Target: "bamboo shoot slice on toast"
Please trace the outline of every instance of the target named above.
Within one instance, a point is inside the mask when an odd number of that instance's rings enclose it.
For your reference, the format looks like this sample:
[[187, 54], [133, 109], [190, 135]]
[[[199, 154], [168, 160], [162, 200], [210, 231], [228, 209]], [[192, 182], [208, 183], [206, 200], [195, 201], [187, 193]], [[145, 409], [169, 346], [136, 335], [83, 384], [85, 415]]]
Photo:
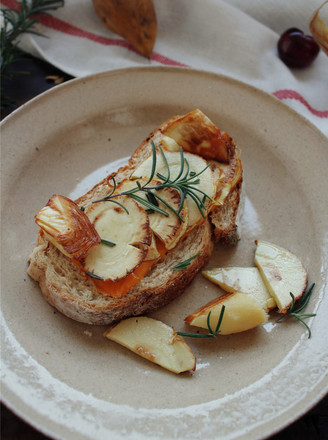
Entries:
[[[216, 194], [217, 185], [216, 185], [214, 173], [203, 158], [189, 153], [184, 153], [184, 162], [181, 164], [181, 156], [180, 152], [175, 152], [165, 151], [165, 160], [159, 151], [156, 154], [156, 167], [155, 174], [156, 178], [160, 175], [173, 181], [179, 177], [189, 179], [188, 186], [198, 197], [208, 210], [212, 204], [212, 200]], [[187, 196], [185, 202], [188, 212], [188, 228], [193, 227], [203, 221], [203, 217], [195, 201], [191, 196]], [[133, 173], [132, 178], [146, 178], [150, 176], [152, 171], [154, 158], [150, 155]], [[203, 198], [205, 193], [208, 198]], [[183, 172], [181, 174], [181, 168], [183, 168]], [[197, 176], [192, 179], [193, 175]]]
[[193, 111], [170, 122], [162, 132], [164, 136], [171, 138], [186, 151], [192, 153], [197, 154], [207, 159], [214, 159], [228, 164], [231, 153], [235, 147], [230, 136], [216, 127], [214, 123], [202, 112], [198, 109]]
[[[167, 187], [152, 192], [139, 190], [131, 195], [136, 196], [146, 202], [150, 202], [166, 213], [166, 215], [151, 209], [149, 210], [142, 202], [137, 200], [138, 205], [145, 209], [148, 214], [150, 227], [153, 232], [165, 245], [168, 250], [174, 248], [187, 229], [188, 221], [188, 207], [184, 205], [177, 216], [174, 211], [178, 212], [180, 207], [181, 197], [177, 189], [171, 187]], [[138, 187], [136, 181], [141, 187], [147, 183], [147, 179], [141, 179], [137, 180], [126, 180], [120, 183], [117, 187], [115, 193], [120, 193], [130, 191]], [[162, 182], [153, 179], [146, 187], [154, 187]], [[168, 204], [172, 209], [167, 206]]]
[[77, 204], [65, 196], [59, 195], [53, 195], [49, 200], [46, 206], [39, 211], [35, 217], [35, 221], [43, 231], [49, 241], [53, 244], [65, 255], [70, 258], [78, 260], [84, 256], [90, 248], [100, 243], [101, 239], [96, 230], [85, 213], [81, 210]]
[[111, 202], [99, 202], [94, 204], [89, 207], [85, 211], [101, 238], [114, 244], [110, 246], [103, 242], [90, 249], [86, 256], [83, 264], [85, 271], [104, 280], [108, 280], [117, 281], [125, 277], [142, 263], [148, 252], [146, 247], [150, 246], [152, 237], [149, 225], [148, 217], [144, 209], [140, 208], [136, 202], [127, 196], [121, 196], [115, 199], [127, 209], [125, 210], [120, 206]]

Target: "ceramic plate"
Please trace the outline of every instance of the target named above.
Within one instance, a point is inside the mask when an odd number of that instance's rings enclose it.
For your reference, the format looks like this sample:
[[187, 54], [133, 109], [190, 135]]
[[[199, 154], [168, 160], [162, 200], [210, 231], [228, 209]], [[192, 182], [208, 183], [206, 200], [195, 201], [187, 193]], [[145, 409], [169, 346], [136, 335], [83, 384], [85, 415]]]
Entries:
[[[328, 389], [327, 366], [328, 302], [324, 295], [327, 285], [327, 167], [328, 151], [327, 139], [304, 119], [274, 98], [254, 88], [222, 76], [193, 70], [161, 68], [134, 68], [109, 72], [66, 83], [30, 102], [5, 120], [2, 127], [2, 362], [3, 370], [2, 395], [6, 404], [41, 431], [58, 439], [173, 439], [257, 439], [272, 434], [297, 418], [317, 402]], [[295, 318], [278, 323], [274, 314], [266, 325], [248, 332], [209, 340], [187, 340], [198, 359], [196, 372], [178, 376], [142, 359], [103, 337], [104, 327], [95, 327], [75, 322], [57, 312], [45, 302], [37, 286], [26, 274], [28, 256], [34, 246], [37, 233], [34, 216], [53, 193], [74, 197], [82, 194], [105, 175], [122, 164], [140, 142], [159, 124], [174, 115], [188, 112], [198, 107], [221, 128], [230, 133], [242, 151], [245, 181], [245, 206], [240, 228], [242, 237], [236, 248], [217, 247], [208, 267], [232, 265], [253, 266], [255, 239], [268, 240], [294, 251], [302, 260], [309, 273], [309, 281], [317, 283], [307, 311], [318, 315], [308, 321], [312, 331], [312, 338]], [[221, 294], [220, 289], [199, 275], [181, 297], [152, 315], [179, 330], [186, 330], [183, 318], [195, 309]]]

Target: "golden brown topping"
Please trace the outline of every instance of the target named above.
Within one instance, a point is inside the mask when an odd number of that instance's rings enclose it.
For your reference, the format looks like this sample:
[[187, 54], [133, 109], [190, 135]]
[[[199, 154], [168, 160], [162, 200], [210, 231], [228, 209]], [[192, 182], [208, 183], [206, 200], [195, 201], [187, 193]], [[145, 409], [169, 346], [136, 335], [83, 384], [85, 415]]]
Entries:
[[77, 260], [81, 259], [93, 245], [100, 243], [101, 239], [87, 216], [75, 202], [64, 196], [58, 195], [53, 195], [50, 199], [45, 207], [41, 209], [35, 217], [35, 221], [46, 234], [46, 237], [60, 250], [66, 255]]

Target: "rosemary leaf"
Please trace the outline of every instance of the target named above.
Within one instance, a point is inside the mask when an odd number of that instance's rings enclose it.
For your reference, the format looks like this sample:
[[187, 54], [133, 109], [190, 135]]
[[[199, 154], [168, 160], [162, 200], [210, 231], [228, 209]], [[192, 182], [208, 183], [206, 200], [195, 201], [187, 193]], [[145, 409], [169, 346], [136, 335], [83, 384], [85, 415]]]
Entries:
[[159, 146], [160, 152], [167, 169], [167, 173], [168, 173], [167, 177], [163, 179], [164, 181], [164, 183], [168, 183], [170, 179], [170, 168], [167, 161], [166, 157], [161, 147], [162, 146]]
[[181, 177], [183, 173], [184, 169], [185, 162], [184, 158], [183, 149], [184, 148], [180, 147], [180, 158], [181, 166], [180, 171], [178, 175], [175, 180], [176, 181], [178, 181]]
[[157, 194], [153, 194], [154, 198], [159, 200], [175, 214], [176, 214], [179, 219], [184, 223], [185, 220], [180, 216], [180, 213], [182, 208], [179, 207], [179, 211], [177, 211], [167, 202], [161, 197]]
[[174, 183], [178, 181], [181, 177], [183, 173], [184, 169], [184, 165], [185, 161], [184, 160], [184, 156], [182, 147], [180, 147], [180, 170], [177, 176], [173, 182]]
[[309, 327], [304, 319], [316, 316], [316, 314], [312, 314], [300, 313], [305, 307], [308, 303], [314, 287], [316, 283], [313, 283], [305, 293], [298, 303], [295, 300], [295, 296], [290, 291], [291, 299], [292, 297], [292, 302], [290, 307], [286, 314], [277, 320], [277, 322], [281, 322], [285, 317], [289, 316], [293, 317], [300, 321], [308, 330], [308, 338], [311, 338], [312, 333]]
[[162, 214], [167, 217], [170, 215], [168, 213], [157, 206], [154, 205], [148, 201], [140, 197], [135, 194], [131, 193], [130, 194], [126, 193], [126, 195], [127, 195], [136, 201], [145, 206], [146, 206], [147, 209], [151, 209]]
[[193, 183], [191, 182], [190, 181], [196, 177], [200, 176], [202, 174], [209, 168], [210, 164], [206, 164], [208, 165], [202, 169], [202, 170], [195, 174], [194, 174], [188, 178], [184, 179], [191, 184]]
[[184, 182], [185, 182], [186, 179], [189, 174], [190, 176], [190, 168], [189, 163], [185, 158], [184, 161], [185, 165], [186, 163], [186, 168], [187, 168], [184, 176], [182, 178], [181, 176], [181, 181]]
[[117, 186], [116, 181], [113, 175], [111, 175], [107, 178], [107, 182], [110, 187], [109, 180], [109, 178], [111, 178], [113, 182], [113, 187], [109, 195], [105, 197], [109, 197], [108, 198], [112, 196], [113, 195], [115, 191]]
[[116, 246], [116, 243], [109, 241], [105, 239], [101, 239], [101, 243], [110, 247], [112, 247]]
[[[298, 303], [298, 306], [295, 310], [293, 306], [292, 314], [293, 313], [298, 313], [303, 310], [308, 303], [313, 289], [315, 285], [315, 283], [313, 283], [310, 287], [305, 293]], [[295, 299], [294, 297], [293, 304], [295, 303]]]
[[159, 205], [155, 195], [149, 190], [147, 191], [146, 192], [146, 196], [149, 202], [155, 205], [156, 206], [158, 206]]
[[198, 253], [186, 260], [172, 267], [172, 270], [184, 270], [190, 265], [191, 261], [195, 259], [195, 258], [201, 254], [199, 251]]
[[[99, 201], [108, 201], [115, 204], [119, 206], [129, 215], [129, 212], [127, 208], [121, 203], [115, 200], [105, 198], [105, 199]], [[93, 203], [97, 203], [97, 201], [93, 201], [95, 202], [91, 202]]]
[[206, 210], [206, 208], [202, 201], [203, 200], [200, 200], [198, 196], [193, 193], [188, 191], [187, 194], [188, 195], [191, 197], [197, 206], [199, 211], [203, 218], [205, 218], [205, 214], [204, 214], [203, 210]]
[[183, 190], [182, 188], [178, 188], [178, 189], [180, 193], [180, 197], [181, 199], [179, 208], [178, 213], [179, 215], [181, 211], [182, 211], [186, 195], [186, 194]]
[[[19, 74], [21, 72], [13, 71], [12, 66], [15, 62], [19, 61], [19, 58], [27, 54], [18, 47], [19, 39], [24, 33], [29, 33], [43, 36], [34, 27], [38, 20], [38, 14], [46, 14], [64, 5], [64, 0], [21, 0], [17, 2], [19, 6], [18, 8], [3, 8], [1, 11], [3, 21], [0, 32], [1, 52], [0, 63], [2, 80], [9, 79], [15, 74]], [[1, 96], [1, 107], [13, 104], [13, 102], [10, 98]], [[3, 89], [1, 85], [1, 95], [3, 95]]]
[[215, 337], [215, 335], [210, 333], [208, 334], [195, 333], [181, 332], [177, 332], [178, 335], [185, 337], [202, 338], [210, 338]]
[[100, 280], [104, 280], [103, 278], [90, 272], [85, 272], [88, 276], [94, 279]]
[[152, 167], [150, 175], [148, 180], [144, 186], [147, 186], [152, 180], [154, 176], [156, 168], [156, 164], [157, 160], [155, 144], [154, 144], [153, 140], [151, 140], [152, 156]]

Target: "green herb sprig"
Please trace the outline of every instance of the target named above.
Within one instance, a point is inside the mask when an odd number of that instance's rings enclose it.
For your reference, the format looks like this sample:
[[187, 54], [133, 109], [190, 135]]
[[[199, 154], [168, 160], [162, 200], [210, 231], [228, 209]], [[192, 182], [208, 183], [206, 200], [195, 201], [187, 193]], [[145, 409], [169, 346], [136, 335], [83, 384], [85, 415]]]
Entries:
[[102, 280], [102, 281], [105, 279], [97, 275], [87, 271], [88, 272], [85, 272], [89, 277], [97, 280]]
[[277, 320], [277, 322], [279, 322], [283, 320], [286, 316], [291, 316], [297, 319], [298, 320], [307, 328], [308, 332], [308, 338], [311, 338], [311, 331], [304, 319], [316, 316], [316, 314], [299, 313], [306, 307], [308, 303], [314, 287], [316, 283], [313, 283], [305, 293], [299, 302], [295, 302], [295, 296], [290, 291], [290, 294], [292, 298], [292, 302], [290, 307], [286, 314]]
[[101, 239], [101, 243], [110, 247], [112, 247], [116, 246], [116, 243], [110, 241], [105, 239]]
[[198, 253], [188, 259], [184, 261], [179, 263], [176, 265], [172, 267], [172, 270], [185, 270], [195, 258], [201, 254], [199, 251]]
[[213, 331], [211, 327], [210, 322], [211, 311], [208, 313], [207, 318], [207, 325], [209, 332], [208, 334], [192, 333], [181, 332], [177, 332], [178, 335], [186, 337], [201, 338], [213, 338], [217, 336], [221, 331], [220, 328], [224, 314], [225, 310], [225, 306], [223, 304], [220, 314], [218, 322], [215, 331]]
[[[168, 212], [159, 207], [159, 202], [161, 202], [184, 222], [184, 218], [180, 215], [183, 207], [184, 202], [187, 196], [193, 200], [204, 219], [206, 208], [205, 204], [206, 200], [212, 200], [205, 192], [195, 186], [200, 183], [199, 177], [211, 165], [209, 164], [199, 172], [190, 171], [190, 167], [188, 162], [184, 156], [183, 149], [180, 147], [180, 169], [178, 174], [175, 179], [171, 179], [171, 170], [163, 150], [159, 145], [159, 150], [163, 159], [167, 172], [166, 176], [160, 173], [156, 173], [156, 168], [157, 158], [156, 149], [153, 141], [151, 141], [152, 153], [152, 165], [150, 175], [146, 183], [142, 184], [136, 179], [136, 186], [129, 190], [114, 194], [117, 186], [114, 176], [110, 176], [113, 183], [112, 191], [105, 197], [92, 203], [108, 201], [118, 204], [124, 208], [120, 202], [114, 200], [115, 197], [126, 195], [143, 205], [147, 209], [149, 213], [158, 212], [165, 216], [169, 216]], [[161, 197], [158, 195], [157, 191], [164, 188], [174, 188], [178, 190], [180, 194], [180, 204], [178, 209], [176, 209]], [[154, 177], [163, 181], [151, 187], [151, 183]], [[146, 195], [146, 199], [138, 195], [137, 192], [144, 192]]]
[[[20, 60], [26, 53], [18, 48], [19, 38], [22, 34], [29, 33], [37, 35], [42, 35], [35, 29], [35, 25], [38, 21], [38, 14], [47, 14], [51, 11], [55, 10], [64, 5], [64, 0], [22, 0], [17, 2], [19, 6], [17, 9], [4, 8], [1, 10], [3, 21], [0, 33], [1, 52], [0, 63], [2, 81], [5, 79], [9, 79], [15, 74], [28, 72], [13, 72], [12, 67], [13, 63]], [[3, 97], [3, 91], [1, 86], [1, 107], [12, 104], [12, 101], [8, 98]]]

